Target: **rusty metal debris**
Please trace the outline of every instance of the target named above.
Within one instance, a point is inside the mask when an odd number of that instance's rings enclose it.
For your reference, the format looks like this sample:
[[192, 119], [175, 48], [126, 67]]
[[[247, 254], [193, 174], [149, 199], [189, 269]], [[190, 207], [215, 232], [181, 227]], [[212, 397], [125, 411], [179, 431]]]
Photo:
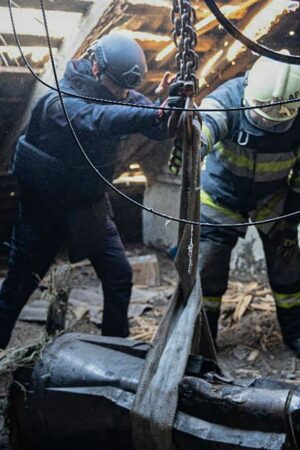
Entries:
[[[33, 368], [19, 368], [15, 374], [10, 397], [9, 424], [12, 450], [59, 450], [78, 449], [132, 450], [130, 411], [143, 367], [148, 345], [142, 342], [70, 333], [60, 336], [46, 347]], [[202, 448], [206, 450], [262, 449], [269, 450], [296, 450], [300, 444], [300, 389], [291, 384], [264, 379], [236, 381], [224, 376], [216, 363], [201, 356], [190, 356], [184, 377], [179, 388], [179, 402], [173, 430], [173, 439], [177, 450], [192, 450]]]

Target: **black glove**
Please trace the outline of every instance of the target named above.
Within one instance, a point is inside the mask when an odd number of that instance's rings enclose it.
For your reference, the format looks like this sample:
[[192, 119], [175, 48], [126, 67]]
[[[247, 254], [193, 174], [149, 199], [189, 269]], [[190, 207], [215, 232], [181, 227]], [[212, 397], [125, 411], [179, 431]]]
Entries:
[[168, 166], [171, 173], [177, 176], [182, 165], [182, 156], [183, 152], [182, 145], [182, 141], [178, 139], [174, 139], [174, 145], [170, 156]]
[[[183, 90], [184, 84], [183, 82], [176, 82], [172, 84], [171, 84], [169, 88], [169, 94], [167, 98], [161, 105], [162, 108], [183, 108], [185, 103], [185, 98], [183, 94]], [[160, 119], [167, 119], [167, 121], [172, 113], [172, 110], [167, 110], [161, 109], [160, 111], [159, 109], [157, 114]], [[178, 110], [178, 114], [182, 113]]]
[[174, 108], [182, 108], [184, 107], [186, 98], [184, 94], [184, 82], [180, 81], [175, 81], [177, 82], [172, 83], [169, 88], [169, 95], [167, 99], [167, 103], [169, 107]]

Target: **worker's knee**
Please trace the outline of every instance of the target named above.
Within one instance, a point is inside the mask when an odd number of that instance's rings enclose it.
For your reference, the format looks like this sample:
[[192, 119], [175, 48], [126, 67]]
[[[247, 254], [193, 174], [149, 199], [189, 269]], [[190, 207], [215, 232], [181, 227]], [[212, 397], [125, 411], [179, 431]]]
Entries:
[[209, 240], [201, 240], [200, 249], [199, 267], [203, 292], [204, 296], [222, 296], [227, 287], [229, 271], [230, 259], [232, 250], [231, 246], [216, 243]]

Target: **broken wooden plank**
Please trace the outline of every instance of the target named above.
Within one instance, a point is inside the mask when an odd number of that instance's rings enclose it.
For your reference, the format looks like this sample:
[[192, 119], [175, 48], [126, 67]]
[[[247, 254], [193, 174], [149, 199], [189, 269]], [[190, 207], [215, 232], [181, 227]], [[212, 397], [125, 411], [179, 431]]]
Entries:
[[[65, 69], [65, 63], [74, 56], [77, 49], [81, 46], [82, 42], [86, 42], [92, 32], [99, 23], [106, 10], [110, 8], [115, 3], [114, 0], [99, 0], [93, 3], [88, 14], [84, 16], [78, 25], [70, 35], [64, 40], [56, 57], [58, 77], [61, 77]], [[9, 167], [11, 159], [11, 154], [16, 138], [24, 128], [28, 120], [37, 97], [38, 97], [45, 92], [45, 87], [38, 83], [37, 83], [30, 100], [27, 104], [27, 108], [24, 115], [16, 117], [14, 125], [6, 139], [3, 140], [1, 148], [0, 166], [3, 171]], [[43, 77], [43, 81], [53, 83], [53, 71], [50, 63], [47, 68]], [[77, 0], [65, 0], [65, 4], [77, 3]], [[7, 6], [6, 0], [1, 0]], [[27, 4], [27, 0], [23, 0], [23, 2]], [[39, 4], [39, 0], [35, 1]], [[53, 3], [48, 0], [48, 2]], [[79, 5], [81, 0], [78, 3]]]
[[169, 14], [171, 9], [171, 3], [166, 0], [126, 0], [124, 11], [127, 14], [141, 15], [145, 16], [150, 15], [156, 15], [154, 16], [160, 15]]
[[[27, 67], [21, 67], [9, 66], [11, 67], [0, 66], [1, 83], [2, 81], [4, 76], [8, 76], [9, 77], [14, 76], [18, 77], [19, 76], [28, 76], [32, 77], [32, 75]], [[41, 73], [41, 69], [37, 69], [37, 73]]]
[[232, 319], [235, 323], [236, 322], [241, 319], [247, 310], [253, 298], [254, 297], [250, 294], [247, 294], [241, 298], [236, 308], [232, 317]]
[[[46, 35], [36, 35], [18, 34], [19, 41], [22, 47], [48, 47]], [[14, 34], [10, 33], [0, 33], [3, 40], [0, 40], [0, 50], [5, 49], [4, 42], [5, 42], [7, 46], [17, 46], [16, 40]], [[60, 46], [63, 40], [60, 38], [51, 37], [51, 43], [53, 48], [56, 48]]]

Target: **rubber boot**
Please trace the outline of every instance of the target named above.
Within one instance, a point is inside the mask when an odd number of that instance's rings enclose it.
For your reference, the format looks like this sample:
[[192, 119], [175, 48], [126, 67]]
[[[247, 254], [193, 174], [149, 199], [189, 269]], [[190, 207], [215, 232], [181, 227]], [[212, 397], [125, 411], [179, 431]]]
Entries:
[[213, 339], [216, 346], [216, 343], [218, 329], [218, 321], [220, 313], [220, 311], [219, 310], [215, 311], [207, 310], [206, 308], [206, 313], [212, 336]]
[[10, 340], [15, 322], [15, 320], [8, 320], [7, 318], [3, 317], [0, 314], [0, 349], [5, 350]]
[[294, 353], [297, 358], [300, 358], [300, 338], [297, 338], [288, 342], [286, 342], [287, 347], [289, 347]]
[[284, 342], [295, 354], [300, 359], [300, 306], [297, 305], [290, 308], [277, 307], [277, 317], [279, 322], [283, 337]]

